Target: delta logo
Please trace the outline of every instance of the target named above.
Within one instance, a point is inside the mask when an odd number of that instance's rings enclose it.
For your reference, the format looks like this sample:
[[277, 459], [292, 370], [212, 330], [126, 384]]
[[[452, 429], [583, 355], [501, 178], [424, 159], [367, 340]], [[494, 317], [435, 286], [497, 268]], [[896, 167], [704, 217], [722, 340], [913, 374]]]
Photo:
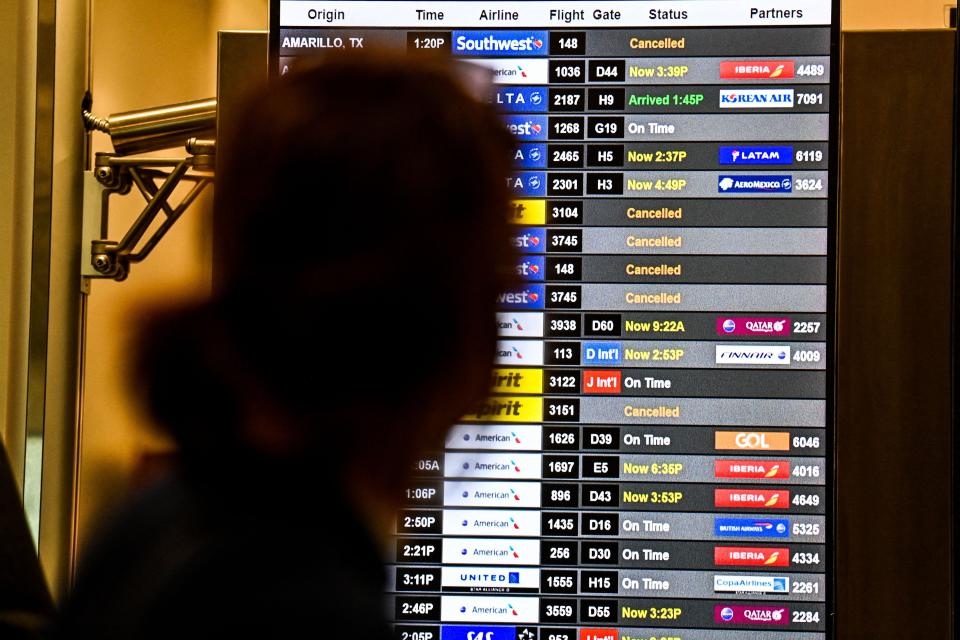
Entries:
[[761, 508], [784, 509], [789, 508], [790, 498], [789, 490], [767, 491], [761, 490], [721, 489], [715, 489], [715, 507], [722, 508]]
[[453, 44], [453, 53], [462, 55], [510, 57], [539, 56], [546, 54], [545, 46], [548, 36], [547, 31], [454, 31], [452, 36]]
[[714, 548], [714, 561], [716, 566], [741, 566], [764, 567], [788, 567], [790, 563], [790, 548], [729, 547], [719, 546]]
[[545, 258], [542, 256], [529, 256], [520, 261], [516, 267], [516, 273], [521, 279], [529, 281], [543, 281], [545, 278]]
[[715, 465], [715, 477], [731, 479], [788, 479], [790, 475], [790, 461], [780, 460], [716, 460]]
[[782, 317], [778, 318], [770, 317], [717, 317], [716, 322], [716, 335], [757, 336], [791, 336], [791, 322], [789, 318]]
[[719, 537], [777, 538], [787, 538], [790, 534], [790, 519], [782, 518], [759, 519], [749, 518], [716, 517], [714, 521], [714, 534]]
[[526, 169], [546, 167], [547, 161], [547, 149], [545, 144], [539, 143], [519, 144], [514, 150], [513, 157], [513, 166], [516, 168]]
[[787, 625], [790, 620], [790, 609], [783, 607], [762, 606], [726, 605], [721, 604], [714, 607], [714, 621], [720, 623], [728, 623], [745, 625], [749, 624], [756, 625]]
[[547, 118], [543, 116], [503, 115], [501, 118], [508, 131], [517, 138], [524, 141], [531, 140], [543, 140], [547, 138]]
[[792, 165], [794, 155], [792, 146], [719, 146], [719, 165]]
[[502, 112], [546, 112], [548, 107], [547, 93], [546, 89], [538, 87], [498, 87], [489, 100]]
[[514, 196], [521, 197], [537, 197], [546, 195], [546, 172], [517, 172], [505, 177], [507, 188], [512, 192]]
[[526, 254], [545, 253], [546, 249], [546, 230], [543, 228], [531, 228], [522, 228], [510, 236], [510, 244], [520, 252]]
[[739, 89], [737, 90], [724, 90], [720, 92], [719, 103], [720, 108], [790, 108], [794, 106], [794, 89]]
[[722, 61], [720, 65], [720, 79], [793, 79], [795, 75], [795, 62], [791, 60], [744, 60], [742, 61]]
[[749, 176], [719, 175], [718, 180], [718, 193], [792, 193], [792, 176]]
[[618, 629], [599, 628], [582, 628], [579, 633], [579, 640], [619, 640]]
[[525, 287], [501, 293], [498, 295], [496, 300], [498, 307], [506, 309], [543, 309], [545, 302], [545, 289], [544, 285], [529, 285]]

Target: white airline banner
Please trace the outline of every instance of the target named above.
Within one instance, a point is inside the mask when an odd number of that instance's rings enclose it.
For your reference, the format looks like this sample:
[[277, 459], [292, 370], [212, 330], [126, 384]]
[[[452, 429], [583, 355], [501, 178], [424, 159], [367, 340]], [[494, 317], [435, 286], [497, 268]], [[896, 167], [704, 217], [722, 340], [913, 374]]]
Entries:
[[497, 597], [457, 596], [442, 596], [441, 603], [441, 614], [440, 618], [442, 622], [468, 622], [475, 623], [479, 622], [522, 623], [537, 623], [539, 618], [539, 598], [533, 597]]
[[446, 449], [489, 449], [522, 451], [527, 450], [539, 450], [542, 446], [542, 436], [541, 425], [511, 425], [457, 424], [448, 431], [446, 442]]
[[521, 453], [445, 453], [444, 470], [445, 477], [539, 479], [541, 476], [542, 458], [541, 454]]
[[540, 512], [533, 511], [476, 509], [445, 509], [443, 523], [443, 536], [483, 536], [516, 537], [535, 537], [540, 536], [541, 528]]
[[518, 539], [453, 538], [444, 541], [442, 549], [442, 563], [451, 565], [458, 564], [485, 565], [540, 565], [540, 540]]
[[829, 25], [831, 21], [831, 0], [770, 0], [760, 3], [743, 0], [686, 0], [641, 2], [624, 0], [610, 2], [572, 1], [479, 2], [333, 1], [283, 0], [280, 4], [280, 27], [363, 27], [530, 28], [619, 27], [629, 28], [688, 27], [733, 27]]
[[539, 569], [511, 567], [477, 567], [473, 566], [455, 567], [446, 566], [441, 568], [441, 583], [443, 587], [482, 589], [529, 589], [540, 590], [540, 574]]
[[489, 482], [469, 481], [465, 482], [447, 481], [444, 485], [444, 506], [480, 507], [525, 508], [539, 508], [541, 500], [541, 484], [534, 482]]

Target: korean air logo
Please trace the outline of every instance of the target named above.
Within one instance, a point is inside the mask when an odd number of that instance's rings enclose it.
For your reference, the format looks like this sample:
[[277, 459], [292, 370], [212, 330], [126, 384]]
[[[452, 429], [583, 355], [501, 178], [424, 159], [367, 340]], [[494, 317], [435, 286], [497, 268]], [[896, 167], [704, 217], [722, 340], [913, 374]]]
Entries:
[[481, 56], [514, 57], [526, 57], [546, 55], [547, 31], [453, 31], [453, 53], [462, 55]]
[[541, 256], [526, 256], [520, 261], [516, 267], [516, 272], [518, 276], [524, 280], [531, 281], [543, 281], [545, 277], [545, 257]]
[[794, 106], [794, 89], [751, 89], [747, 90], [728, 90], [720, 92], [720, 108], [752, 108], [756, 109], [781, 108], [790, 108]]

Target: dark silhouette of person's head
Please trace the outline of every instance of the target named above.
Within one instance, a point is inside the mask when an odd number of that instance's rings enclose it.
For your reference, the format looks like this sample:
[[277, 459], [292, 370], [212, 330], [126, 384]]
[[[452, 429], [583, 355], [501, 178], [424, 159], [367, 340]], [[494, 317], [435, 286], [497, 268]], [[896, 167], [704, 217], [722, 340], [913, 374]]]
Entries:
[[324, 474], [365, 464], [372, 484], [397, 484], [420, 447], [442, 446], [441, 433], [487, 391], [496, 337], [494, 306], [497, 292], [509, 284], [511, 256], [506, 221], [510, 139], [490, 105], [472, 98], [452, 62], [440, 59], [414, 60], [380, 54], [331, 58], [319, 66], [290, 74], [251, 96], [234, 131], [228, 132], [230, 153], [217, 176], [215, 207], [222, 220], [229, 220], [229, 234], [214, 239], [218, 255], [215, 292], [209, 301], [153, 317], [143, 335], [141, 361], [149, 407], [179, 443], [185, 465], [199, 468], [239, 455], [315, 465]]

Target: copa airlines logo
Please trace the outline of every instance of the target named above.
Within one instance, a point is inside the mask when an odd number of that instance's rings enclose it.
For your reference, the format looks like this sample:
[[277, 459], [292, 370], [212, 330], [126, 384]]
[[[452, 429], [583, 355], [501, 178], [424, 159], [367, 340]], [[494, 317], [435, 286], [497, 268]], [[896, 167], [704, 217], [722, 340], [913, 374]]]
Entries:
[[516, 266], [516, 273], [521, 279], [529, 281], [543, 281], [545, 278], [546, 267], [545, 266], [545, 257], [541, 256], [528, 256], [521, 259]]
[[540, 87], [498, 87], [491, 97], [491, 101], [501, 112], [528, 113], [535, 113], [546, 112], [548, 108], [547, 89]]
[[715, 622], [748, 625], [787, 625], [790, 621], [790, 609], [784, 607], [729, 605], [716, 605], [714, 611]]
[[479, 55], [505, 57], [525, 57], [546, 56], [548, 36], [547, 31], [454, 31], [452, 35], [453, 41], [453, 53], [463, 55]]
[[507, 597], [479, 596], [475, 595], [457, 596], [443, 596], [441, 603], [441, 622], [489, 622], [514, 623], [537, 623], [539, 616], [539, 598], [511, 596]]
[[466, 536], [520, 537], [539, 536], [541, 530], [539, 513], [535, 512], [519, 510], [463, 509], [448, 509], [444, 511], [443, 530], [443, 535]]
[[722, 61], [720, 65], [720, 79], [793, 79], [795, 72], [795, 62], [791, 60], [741, 60], [739, 61]]
[[790, 520], [785, 518], [773, 518], [767, 519], [716, 517], [714, 521], [714, 535], [723, 537], [772, 538], [785, 538], [790, 536]]
[[794, 89], [743, 89], [741, 90], [724, 90], [720, 92], [719, 104], [720, 108], [759, 108], [763, 109], [776, 108], [792, 108], [794, 104]]
[[793, 146], [719, 146], [719, 165], [793, 165]]
[[790, 346], [737, 346], [717, 345], [715, 350], [717, 364], [765, 366], [789, 366], [791, 362]]
[[534, 168], [541, 168], [546, 167], [547, 153], [547, 146], [544, 144], [520, 144], [515, 147], [513, 155], [513, 163], [514, 167], [527, 169]]
[[718, 180], [718, 193], [792, 193], [792, 176], [753, 176], [719, 175]]
[[502, 478], [536, 479], [541, 477], [541, 468], [542, 462], [540, 454], [529, 454], [511, 453], [507, 454], [487, 453], [447, 453], [444, 458], [447, 477]]
[[511, 626], [446, 625], [441, 627], [440, 640], [516, 640], [516, 628]]
[[546, 140], [548, 129], [546, 116], [528, 115], [506, 115], [501, 117], [508, 131], [520, 141], [539, 140]]
[[541, 197], [546, 195], [546, 183], [547, 181], [545, 172], [517, 172], [506, 177], [507, 186], [514, 196], [521, 197]]
[[479, 425], [459, 424], [451, 428], [447, 435], [446, 444], [446, 449], [480, 449], [503, 450], [535, 450], [540, 449], [542, 431], [539, 425]]
[[543, 337], [544, 318], [542, 313], [500, 312], [496, 314], [496, 321], [498, 333], [501, 337]]
[[787, 567], [790, 563], [790, 552], [789, 548], [729, 547], [719, 546], [714, 548], [714, 563], [719, 566]]
[[501, 293], [497, 297], [497, 306], [504, 309], [543, 309], [545, 304], [545, 289], [544, 285], [531, 284], [519, 289]]
[[791, 322], [789, 318], [755, 317], [718, 317], [716, 321], [716, 331], [718, 335], [737, 335], [762, 336], [766, 335], [779, 336], [791, 336]]
[[790, 581], [788, 577], [784, 576], [756, 575], [714, 575], [714, 591], [719, 593], [766, 594], [785, 595], [790, 593]]
[[519, 508], [540, 508], [540, 488], [539, 483], [524, 482], [488, 481], [444, 481], [444, 506], [479, 507]]

